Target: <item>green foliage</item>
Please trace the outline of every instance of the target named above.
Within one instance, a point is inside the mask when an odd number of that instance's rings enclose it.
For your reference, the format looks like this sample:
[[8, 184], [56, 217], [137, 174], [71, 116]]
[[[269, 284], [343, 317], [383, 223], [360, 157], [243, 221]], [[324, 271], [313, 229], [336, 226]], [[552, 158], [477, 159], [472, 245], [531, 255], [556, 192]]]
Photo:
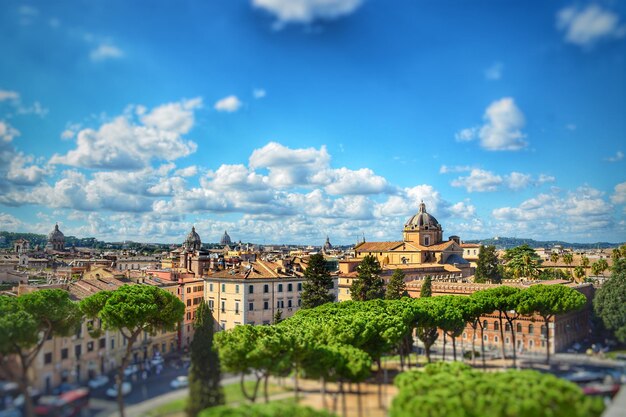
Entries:
[[216, 407], [208, 409], [199, 414], [200, 417], [296, 417], [335, 417], [336, 415], [326, 411], [315, 410], [313, 408], [291, 404], [278, 402], [263, 404], [243, 405], [238, 407], [224, 406]]
[[393, 273], [387, 285], [386, 291], [385, 298], [389, 300], [394, 299], [399, 299], [407, 295], [406, 288], [405, 280], [405, 275], [403, 271], [397, 268]]
[[492, 245], [486, 246], [481, 245], [475, 273], [475, 282], [482, 283], [486, 282], [499, 283], [501, 282], [501, 277], [499, 271], [499, 261], [497, 257], [495, 246]]
[[422, 284], [420, 291], [420, 298], [431, 297], [432, 295], [432, 279], [430, 275], [428, 275], [424, 278], [424, 282]]
[[591, 265], [592, 273], [596, 276], [600, 274], [604, 275], [604, 271], [605, 271], [609, 268], [608, 263], [605, 259], [600, 259], [595, 262]]
[[365, 301], [375, 299], [384, 298], [385, 293], [384, 288], [384, 283], [380, 276], [382, 269], [377, 259], [373, 256], [367, 254], [363, 259], [357, 268], [358, 276], [353, 282], [350, 288], [350, 293], [353, 301]]
[[214, 326], [214, 320], [208, 305], [203, 301], [197, 310], [194, 325], [195, 333], [190, 347], [191, 355], [191, 365], [189, 373], [189, 395], [185, 411], [188, 417], [194, 417], [202, 410], [209, 407], [224, 404], [224, 393], [220, 383], [221, 379], [219, 357], [213, 346]]
[[540, 257], [536, 254], [535, 250], [526, 244], [510, 249], [507, 249], [504, 256], [505, 264], [506, 268], [512, 273], [515, 278], [521, 278], [521, 277], [533, 279], [537, 278], [539, 274], [539, 270], [538, 269], [541, 262]]
[[423, 371], [416, 370], [399, 374], [394, 383], [400, 390], [394, 399], [389, 413], [390, 417], [412, 417], [418, 415], [433, 417], [472, 417], [476, 416], [503, 417], [586, 417], [599, 416], [603, 408], [602, 399], [586, 397], [580, 388], [574, 384], [551, 375], [528, 370], [491, 373], [480, 372], [460, 363], [445, 363], [427, 364]]
[[626, 270], [622, 269], [614, 268], [615, 272], [613, 272], [611, 276], [598, 290], [595, 295], [593, 302], [594, 308], [596, 313], [602, 320], [607, 329], [612, 330], [619, 341], [626, 344]]
[[577, 310], [583, 307], [586, 303], [586, 297], [578, 291], [564, 285], [548, 285], [538, 284], [531, 286], [523, 291], [520, 295], [517, 309], [521, 314], [530, 315], [536, 313], [545, 319], [549, 319], [555, 315]]
[[327, 268], [326, 263], [322, 254], [315, 254], [310, 257], [307, 267], [304, 273], [305, 280], [303, 284], [302, 301], [302, 308], [312, 308], [335, 300], [333, 294], [328, 291], [333, 288], [333, 281]]
[[568, 280], [570, 276], [562, 270], [557, 268], [543, 268], [539, 273], [538, 280], [550, 280], [559, 279]]

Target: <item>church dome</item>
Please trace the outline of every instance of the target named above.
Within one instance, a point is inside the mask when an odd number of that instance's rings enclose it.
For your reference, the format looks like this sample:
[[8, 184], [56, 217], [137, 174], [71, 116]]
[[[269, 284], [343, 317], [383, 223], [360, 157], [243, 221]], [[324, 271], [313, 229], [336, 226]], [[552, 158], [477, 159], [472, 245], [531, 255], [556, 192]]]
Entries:
[[227, 232], [228, 231], [225, 231], [220, 241], [220, 245], [224, 245], [223, 246], [227, 245], [231, 245], [232, 243], [231, 239]]
[[192, 226], [192, 229], [188, 235], [185, 241], [185, 245], [186, 249], [191, 250], [199, 250], [201, 247], [201, 241], [200, 237], [196, 231], [195, 232], [195, 227]]
[[421, 201], [419, 208], [419, 212], [410, 218], [405, 224], [405, 229], [412, 229], [426, 227], [441, 227], [435, 217], [427, 213], [425, 204]]
[[59, 229], [58, 224], [55, 224], [54, 230], [50, 232], [48, 236], [48, 241], [51, 242], [64, 242], [64, 235]]

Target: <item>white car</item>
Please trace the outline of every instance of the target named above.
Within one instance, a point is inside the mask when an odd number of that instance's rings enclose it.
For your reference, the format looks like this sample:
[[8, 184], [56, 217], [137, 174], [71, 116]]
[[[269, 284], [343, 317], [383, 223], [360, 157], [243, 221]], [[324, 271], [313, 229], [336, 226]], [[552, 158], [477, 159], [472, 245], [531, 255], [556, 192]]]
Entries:
[[[113, 386], [106, 390], [106, 395], [109, 397], [113, 398], [117, 397], [118, 393], [118, 388], [117, 384], [113, 385]], [[132, 386], [130, 382], [123, 382], [122, 385], [122, 395], [125, 396], [129, 394], [132, 390]]]
[[132, 365], [130, 365], [124, 369], [123, 373], [125, 374], [123, 375], [127, 377], [138, 372], [139, 370], [138, 366], [134, 364]]
[[156, 356], [151, 360], [151, 364], [154, 366], [161, 365], [164, 363], [164, 359], [160, 356]]
[[189, 386], [188, 385], [188, 377], [186, 376], [178, 376], [178, 377], [171, 381], [170, 385], [172, 389], [177, 389], [185, 387]]
[[102, 387], [109, 383], [109, 378], [105, 375], [100, 375], [88, 381], [88, 386], [92, 389], [97, 389]]

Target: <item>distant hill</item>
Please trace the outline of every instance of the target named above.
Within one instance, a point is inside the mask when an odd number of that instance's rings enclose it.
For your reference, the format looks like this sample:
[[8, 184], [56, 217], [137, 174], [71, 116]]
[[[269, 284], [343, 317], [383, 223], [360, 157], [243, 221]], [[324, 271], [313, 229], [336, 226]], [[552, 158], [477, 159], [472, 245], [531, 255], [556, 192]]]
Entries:
[[565, 248], [586, 249], [603, 249], [616, 247], [625, 243], [598, 242], [594, 243], [572, 243], [554, 240], [548, 241], [539, 241], [531, 239], [503, 237], [495, 237], [497, 238], [492, 238], [477, 240], [467, 240], [463, 243], [473, 243], [487, 245], [492, 245], [499, 249], [506, 249], [526, 244], [533, 248], [550, 248], [556, 245], [560, 245]]

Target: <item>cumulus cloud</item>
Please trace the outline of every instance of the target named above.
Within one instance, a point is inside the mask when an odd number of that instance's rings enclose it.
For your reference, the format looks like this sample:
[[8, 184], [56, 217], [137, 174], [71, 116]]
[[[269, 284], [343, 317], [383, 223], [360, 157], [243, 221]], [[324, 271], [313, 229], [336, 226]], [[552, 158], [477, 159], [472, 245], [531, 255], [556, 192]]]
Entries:
[[469, 166], [463, 165], [465, 166], [452, 166], [442, 165], [440, 168], [439, 173], [442, 174], [452, 173], [467, 172], [473, 169]]
[[482, 148], [492, 151], [516, 151], [525, 148], [528, 144], [525, 140], [526, 135], [521, 130], [525, 125], [525, 117], [515, 103], [514, 99], [510, 97], [506, 97], [492, 102], [487, 108], [483, 117], [485, 123], [481, 126], [472, 127], [463, 129], [456, 133], [455, 137], [457, 141], [462, 142], [471, 141], [478, 138]]
[[493, 192], [499, 190], [503, 187], [516, 191], [532, 186], [538, 186], [555, 181], [554, 177], [545, 174], [541, 174], [534, 180], [532, 175], [518, 172], [513, 172], [503, 176], [496, 174], [491, 171], [476, 168], [471, 170], [469, 176], [461, 176], [451, 181], [451, 185], [455, 187], [463, 187], [469, 192]]
[[227, 112], [231, 113], [239, 110], [243, 103], [234, 95], [230, 95], [217, 101], [214, 105], [214, 109], [221, 112]]
[[7, 172], [6, 177], [9, 181], [17, 185], [32, 185], [40, 183], [44, 176], [51, 171], [49, 167], [43, 167], [39, 164], [35, 164], [35, 158], [31, 155], [26, 155], [20, 152], [13, 154], [9, 163], [9, 168]]
[[19, 100], [20, 96], [18, 92], [7, 90], [0, 90], [0, 102], [4, 101], [13, 100]]
[[497, 62], [493, 64], [490, 67], [485, 70], [485, 78], [488, 80], [497, 80], [501, 79], [504, 66], [501, 62]]
[[187, 134], [194, 124], [194, 110], [202, 106], [202, 99], [192, 99], [174, 103], [169, 103], [155, 108], [150, 112], [144, 114], [137, 120], [130, 114], [119, 116], [95, 129], [87, 128], [79, 131], [76, 136], [76, 148], [63, 155], [55, 154], [49, 161], [53, 164], [61, 164], [78, 167], [106, 169], [140, 169], [147, 166], [153, 160], [164, 160], [171, 161], [195, 152], [197, 146], [194, 142], [184, 140], [182, 135]]
[[350, 14], [357, 10], [362, 4], [364, 0], [252, 0], [252, 5], [257, 8], [263, 9], [274, 15], [277, 19], [279, 25], [287, 23], [310, 23], [316, 20], [330, 20], [345, 16]]
[[626, 25], [620, 22], [619, 16], [615, 13], [609, 10], [603, 8], [596, 4], [591, 4], [584, 8], [580, 8], [576, 6], [567, 7], [560, 10], [557, 14], [557, 28], [563, 32], [565, 41], [583, 47], [590, 47], [603, 40], [622, 38], [626, 35]]
[[8, 123], [4, 121], [0, 120], [0, 140], [4, 141], [5, 142], [10, 142], [16, 137], [20, 135], [20, 132]]
[[5, 213], [0, 213], [0, 230], [9, 231], [23, 231], [23, 224], [20, 220], [13, 216], [9, 214]]
[[618, 162], [624, 159], [624, 154], [623, 152], [618, 150], [615, 155], [605, 158], [608, 162]]
[[626, 182], [624, 182], [617, 184], [614, 188], [614, 192], [611, 196], [611, 201], [615, 204], [626, 204]]
[[110, 43], [101, 43], [94, 49], [90, 53], [90, 59], [94, 62], [99, 62], [112, 59], [118, 59], [123, 57], [124, 55], [123, 51], [118, 47]]

